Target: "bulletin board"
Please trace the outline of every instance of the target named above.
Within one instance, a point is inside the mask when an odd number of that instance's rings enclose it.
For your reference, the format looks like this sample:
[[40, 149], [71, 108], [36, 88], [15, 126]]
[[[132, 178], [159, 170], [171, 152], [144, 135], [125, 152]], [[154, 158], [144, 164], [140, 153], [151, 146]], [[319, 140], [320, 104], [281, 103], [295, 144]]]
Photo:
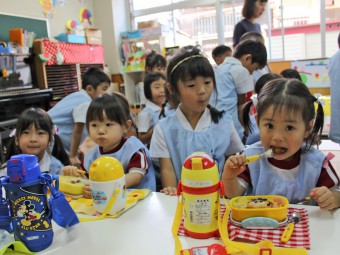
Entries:
[[13, 14], [3, 13], [0, 12], [0, 40], [5, 42], [9, 41], [9, 29], [16, 28], [23, 28], [24, 30], [31, 31], [36, 33], [36, 38], [44, 38], [49, 37], [49, 24], [47, 19], [28, 17]]
[[329, 88], [330, 86], [330, 82], [328, 74], [328, 67], [329, 59], [316, 59], [314, 60], [306, 60], [292, 61], [291, 64], [291, 69], [295, 69], [299, 72], [303, 82], [310, 88]]

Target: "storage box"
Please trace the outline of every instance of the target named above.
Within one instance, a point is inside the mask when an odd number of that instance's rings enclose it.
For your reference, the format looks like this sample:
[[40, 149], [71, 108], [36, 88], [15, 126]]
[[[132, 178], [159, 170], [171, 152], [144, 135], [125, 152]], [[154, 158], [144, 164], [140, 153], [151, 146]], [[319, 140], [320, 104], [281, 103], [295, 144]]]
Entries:
[[72, 43], [85, 44], [86, 42], [85, 38], [86, 37], [77, 35], [69, 34], [61, 33], [61, 34], [55, 37], [58, 41]]
[[164, 26], [159, 26], [155, 27], [145, 28], [141, 29], [141, 34], [142, 38], [146, 38], [156, 36], [161, 36], [163, 34], [168, 32], [167, 28]]
[[[230, 205], [232, 218], [236, 221], [240, 222], [247, 218], [256, 217], [266, 217], [274, 219], [278, 221], [282, 221], [286, 219], [288, 210], [289, 202], [287, 198], [282, 196], [270, 195], [265, 195], [261, 196], [243, 196], [235, 197], [230, 200]], [[255, 207], [257, 206], [261, 206], [260, 202], [261, 203], [268, 203], [272, 204], [267, 207]], [[256, 206], [251, 208], [250, 206]]]
[[137, 31], [125, 31], [120, 33], [121, 37], [122, 40], [129, 39], [140, 39], [142, 36], [142, 34], [140, 30], [135, 30]]
[[137, 25], [138, 29], [142, 29], [147, 28], [160, 26], [160, 25], [157, 21], [153, 20], [152, 21], [140, 22], [139, 21]]
[[86, 43], [89, 44], [101, 45], [102, 43], [102, 31], [98, 29], [91, 28], [87, 28], [86, 30], [85, 28]]

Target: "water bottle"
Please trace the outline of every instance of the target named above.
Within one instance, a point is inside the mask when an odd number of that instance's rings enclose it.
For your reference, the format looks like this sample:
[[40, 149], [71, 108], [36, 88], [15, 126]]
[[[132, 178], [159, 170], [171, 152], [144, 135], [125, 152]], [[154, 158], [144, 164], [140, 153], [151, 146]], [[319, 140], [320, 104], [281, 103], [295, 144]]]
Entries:
[[12, 226], [10, 213], [9, 208], [9, 206], [6, 199], [2, 197], [2, 193], [1, 188], [0, 186], [0, 229], [3, 229], [9, 232], [11, 232], [13, 231]]
[[8, 177], [0, 183], [4, 186], [6, 193], [6, 198], [9, 204], [10, 208], [11, 221], [13, 226], [14, 235], [15, 239], [23, 242], [30, 251], [35, 252], [40, 251], [46, 248], [52, 243], [53, 237], [53, 233], [51, 221], [51, 213], [48, 204], [46, 192], [47, 192], [47, 185], [41, 181], [40, 177], [41, 173], [37, 157], [33, 155], [19, 154], [21, 155], [12, 156], [7, 164], [7, 171]]

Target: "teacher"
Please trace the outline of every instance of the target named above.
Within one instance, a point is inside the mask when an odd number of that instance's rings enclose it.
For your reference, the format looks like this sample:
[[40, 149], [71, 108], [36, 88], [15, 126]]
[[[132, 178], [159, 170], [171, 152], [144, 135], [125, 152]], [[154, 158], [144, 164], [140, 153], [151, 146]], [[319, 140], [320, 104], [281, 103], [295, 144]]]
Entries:
[[245, 0], [244, 3], [242, 11], [242, 15], [244, 18], [235, 25], [233, 36], [233, 47], [235, 48], [239, 42], [242, 35], [247, 32], [257, 32], [261, 34], [261, 29], [260, 24], [256, 23], [256, 19], [260, 17], [263, 13], [267, 4], [268, 0]]

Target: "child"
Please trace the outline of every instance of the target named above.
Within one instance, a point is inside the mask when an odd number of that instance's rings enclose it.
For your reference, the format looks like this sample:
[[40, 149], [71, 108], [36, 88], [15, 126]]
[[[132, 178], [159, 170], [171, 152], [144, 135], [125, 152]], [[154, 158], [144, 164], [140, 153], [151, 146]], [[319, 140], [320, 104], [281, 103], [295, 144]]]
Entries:
[[160, 118], [160, 114], [162, 110], [162, 106], [165, 101], [165, 90], [166, 78], [164, 74], [159, 72], [156, 72], [147, 74], [144, 80], [144, 93], [147, 100], [145, 108], [139, 113], [138, 117], [138, 121], [139, 139], [146, 145], [150, 144], [154, 126], [157, 124]]
[[251, 75], [253, 71], [264, 67], [267, 62], [267, 55], [265, 46], [260, 42], [247, 40], [240, 43], [235, 50], [234, 57], [227, 57], [224, 62], [215, 69], [216, 83], [218, 94], [214, 93], [210, 100], [210, 105], [216, 105], [217, 110], [223, 110], [232, 115], [234, 124], [240, 138], [243, 139], [243, 129], [239, 120], [238, 113], [240, 106], [245, 103], [247, 92], [253, 91], [254, 85]]
[[217, 66], [221, 64], [222, 64], [226, 57], [228, 57], [232, 56], [232, 49], [229, 47], [225, 45], [218, 45], [220, 46], [215, 47], [212, 52], [212, 57], [217, 65]]
[[[129, 105], [126, 99], [122, 96], [118, 94], [104, 95], [93, 100], [89, 107], [86, 118], [86, 124], [90, 137], [97, 145], [92, 148], [85, 156], [83, 165], [87, 173], [93, 161], [102, 156], [111, 156], [119, 160], [122, 164], [126, 174], [126, 188], [147, 188], [155, 191], [155, 174], [147, 148], [134, 136], [127, 138], [127, 134], [132, 124]], [[63, 168], [64, 174], [78, 176], [77, 169], [73, 167]], [[89, 190], [89, 185], [84, 188]]]
[[302, 81], [301, 77], [298, 71], [294, 69], [289, 68], [284, 70], [280, 73], [284, 78], [292, 78], [297, 79], [301, 81]]
[[150, 154], [154, 158], [159, 159], [160, 163], [162, 184], [163, 186], [162, 192], [169, 195], [177, 195], [177, 184], [181, 177], [181, 172], [182, 164], [188, 156], [197, 151], [204, 151], [214, 158], [218, 162], [220, 174], [221, 173], [226, 156], [230, 155], [243, 148], [243, 145], [237, 134], [230, 115], [218, 111], [209, 105], [209, 101], [212, 91], [216, 90], [216, 86], [213, 68], [206, 57], [201, 53], [198, 47], [194, 47], [193, 49], [185, 51], [181, 51], [171, 59], [167, 71], [167, 75], [169, 79], [169, 89], [173, 95], [178, 96], [181, 102], [174, 114], [164, 119], [160, 120], [154, 131], [151, 142]]
[[[240, 41], [241, 42], [247, 40], [251, 40], [260, 42], [265, 45], [265, 41], [264, 37], [260, 33], [252, 31], [251, 32], [247, 32], [241, 36]], [[252, 75], [253, 76], [254, 84], [256, 84], [256, 83], [261, 76], [265, 74], [271, 72], [267, 64], [264, 68], [255, 70]], [[247, 100], [245, 101], [249, 101], [250, 97], [252, 93], [251, 93], [247, 96]]]
[[160, 72], [164, 74], [165, 74], [166, 70], [166, 65], [167, 63], [165, 57], [161, 56], [163, 55], [158, 54], [154, 51], [150, 51], [152, 52], [148, 54], [146, 58], [145, 69], [145, 74], [147, 74], [153, 72]]
[[[37, 156], [41, 172], [46, 172], [52, 174], [58, 174], [64, 165], [69, 165], [69, 158], [64, 148], [61, 140], [56, 131], [57, 131], [51, 120], [50, 116], [43, 110], [39, 108], [29, 108], [22, 112], [19, 117], [6, 155], [6, 161], [8, 161], [11, 156], [19, 154], [29, 154]], [[49, 150], [51, 146], [52, 151]]]
[[83, 142], [87, 135], [86, 129], [84, 129], [86, 113], [91, 100], [104, 93], [106, 93], [110, 85], [110, 80], [108, 76], [98, 68], [91, 68], [85, 72], [82, 78], [82, 88], [79, 92], [75, 92], [65, 97], [50, 110], [48, 112], [54, 122], [58, 127], [60, 136], [66, 149], [69, 153], [70, 160], [71, 164], [80, 167], [80, 161], [78, 157], [78, 150], [81, 143]]
[[[245, 144], [248, 145], [252, 144], [256, 142], [260, 141], [259, 130], [255, 119], [256, 109], [253, 105], [249, 104], [248, 103], [248, 107], [252, 107], [250, 109], [250, 117], [245, 120], [243, 120], [243, 127], [247, 126], [249, 128], [245, 128]], [[270, 81], [278, 78], [282, 78], [283, 77], [279, 75], [274, 73], [268, 73], [261, 76], [256, 83], [254, 89], [255, 93], [254, 97], [258, 97], [257, 96], [260, 92], [262, 88], [266, 83]], [[246, 120], [249, 119], [249, 126], [248, 123], [244, 126], [244, 121], [248, 121]], [[243, 109], [246, 110], [246, 108]]]
[[[286, 79], [282, 78], [271, 81], [264, 86], [258, 96], [257, 102], [253, 101], [257, 109], [257, 120], [261, 141], [246, 148], [242, 154], [229, 157], [225, 164], [222, 177], [227, 197], [231, 198], [242, 195], [268, 195], [272, 194], [286, 196], [291, 203], [297, 203], [309, 195], [318, 203], [320, 207], [329, 210], [340, 206], [340, 195], [329, 189], [339, 183], [339, 179], [335, 171], [325, 155], [311, 146], [316, 143], [323, 126], [323, 109], [319, 101], [316, 116], [314, 105], [317, 100], [303, 83], [295, 79]], [[250, 164], [245, 167], [246, 157], [264, 153], [269, 149], [273, 150], [273, 158], [264, 157]], [[249, 112], [244, 112], [245, 116], [249, 116]]]

